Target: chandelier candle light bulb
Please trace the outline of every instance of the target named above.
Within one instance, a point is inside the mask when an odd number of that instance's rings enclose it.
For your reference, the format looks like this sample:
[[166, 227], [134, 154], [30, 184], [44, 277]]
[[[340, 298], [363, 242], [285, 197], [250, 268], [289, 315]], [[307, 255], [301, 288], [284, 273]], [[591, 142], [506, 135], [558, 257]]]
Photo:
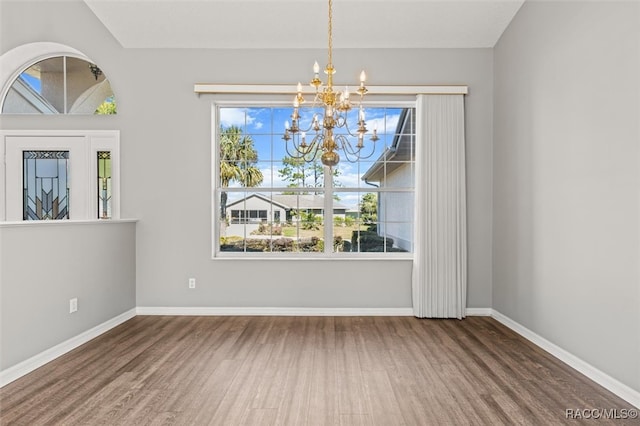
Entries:
[[[324, 113], [320, 122], [319, 114], [314, 113], [312, 121], [308, 128], [301, 129], [299, 109], [305, 100], [302, 94], [302, 85], [298, 81], [297, 88], [297, 93], [293, 101], [292, 121], [291, 126], [286, 122], [283, 138], [287, 153], [290, 157], [310, 163], [316, 161], [318, 157], [324, 165], [331, 168], [339, 163], [340, 157], [336, 151], [342, 150], [347, 161], [354, 162], [371, 157], [375, 151], [375, 142], [379, 139], [375, 130], [369, 139], [373, 142], [367, 145], [365, 150], [364, 136], [367, 131], [365, 124], [364, 111], [362, 103], [364, 96], [368, 91], [365, 85], [366, 79], [366, 74], [364, 70], [360, 73], [360, 83], [357, 90], [359, 97], [358, 127], [354, 134], [349, 128], [348, 113], [353, 107], [351, 102], [349, 89], [346, 85], [344, 91], [336, 91], [333, 87], [333, 75], [335, 71], [332, 61], [332, 0], [328, 0], [328, 60], [324, 71], [327, 76], [327, 81], [325, 86], [319, 78], [320, 66], [316, 60], [313, 65], [314, 76], [309, 84], [316, 89], [312, 108], [320, 107], [324, 109]], [[306, 136], [309, 131], [316, 132], [307, 144]], [[334, 129], [342, 130], [334, 133]], [[354, 137], [357, 142], [353, 144]]]

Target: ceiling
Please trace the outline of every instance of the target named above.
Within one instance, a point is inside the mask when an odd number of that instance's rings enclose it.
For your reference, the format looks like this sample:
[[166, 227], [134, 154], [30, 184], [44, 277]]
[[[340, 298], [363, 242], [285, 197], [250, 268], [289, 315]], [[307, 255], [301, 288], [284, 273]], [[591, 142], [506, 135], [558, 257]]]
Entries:
[[[327, 48], [327, 0], [83, 0], [124, 48]], [[492, 48], [525, 0], [335, 0], [333, 7], [333, 48]]]

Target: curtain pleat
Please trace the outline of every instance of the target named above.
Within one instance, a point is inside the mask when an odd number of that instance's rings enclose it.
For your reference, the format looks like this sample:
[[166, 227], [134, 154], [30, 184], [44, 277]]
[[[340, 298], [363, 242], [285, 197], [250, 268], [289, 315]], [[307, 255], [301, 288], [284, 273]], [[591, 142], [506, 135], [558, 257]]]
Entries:
[[418, 109], [417, 132], [420, 138], [416, 147], [418, 187], [424, 189], [416, 193], [414, 261], [412, 279], [414, 315], [421, 318], [465, 318], [467, 283], [466, 190], [465, 171], [464, 95], [418, 95]]

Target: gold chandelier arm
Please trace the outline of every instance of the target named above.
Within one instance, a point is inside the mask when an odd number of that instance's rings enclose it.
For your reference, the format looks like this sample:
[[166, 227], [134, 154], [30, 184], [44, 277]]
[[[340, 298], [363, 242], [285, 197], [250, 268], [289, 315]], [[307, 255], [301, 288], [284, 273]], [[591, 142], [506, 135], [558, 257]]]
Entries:
[[356, 162], [361, 160], [365, 160], [373, 156], [375, 152], [375, 142], [367, 143], [368, 147], [368, 151], [367, 155], [363, 154], [363, 150], [366, 149], [364, 145], [360, 146], [356, 145], [355, 148], [350, 141], [343, 135], [339, 135], [336, 137], [336, 141], [339, 147], [345, 155], [345, 159], [350, 162]]
[[317, 134], [313, 139], [311, 143], [302, 146], [299, 140], [295, 140], [300, 137], [299, 135], [295, 135], [291, 137], [292, 147], [295, 152], [291, 152], [288, 141], [285, 139], [285, 150], [288, 156], [299, 160], [302, 159], [306, 163], [311, 163], [315, 161], [318, 157], [319, 151], [321, 151], [321, 143], [319, 143], [317, 139]]
[[[339, 122], [338, 127], [343, 128], [349, 136], [354, 137], [358, 137], [358, 136], [360, 132], [358, 130], [354, 133], [352, 133], [348, 124], [348, 114], [345, 113], [344, 116], [340, 116], [339, 118]], [[365, 132], [363, 133], [366, 133], [366, 128], [364, 128]], [[359, 122], [358, 125], [359, 127]]]

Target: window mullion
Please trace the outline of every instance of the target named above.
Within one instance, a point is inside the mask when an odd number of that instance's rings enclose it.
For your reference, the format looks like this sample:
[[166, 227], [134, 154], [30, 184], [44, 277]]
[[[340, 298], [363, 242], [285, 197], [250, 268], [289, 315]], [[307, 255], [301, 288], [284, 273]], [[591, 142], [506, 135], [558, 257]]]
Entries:
[[324, 224], [324, 253], [333, 253], [333, 176], [331, 167], [324, 166], [324, 190], [325, 188], [324, 197], [324, 216], [323, 220]]
[[67, 57], [63, 55], [63, 114], [67, 114], [68, 110], [67, 103]]

